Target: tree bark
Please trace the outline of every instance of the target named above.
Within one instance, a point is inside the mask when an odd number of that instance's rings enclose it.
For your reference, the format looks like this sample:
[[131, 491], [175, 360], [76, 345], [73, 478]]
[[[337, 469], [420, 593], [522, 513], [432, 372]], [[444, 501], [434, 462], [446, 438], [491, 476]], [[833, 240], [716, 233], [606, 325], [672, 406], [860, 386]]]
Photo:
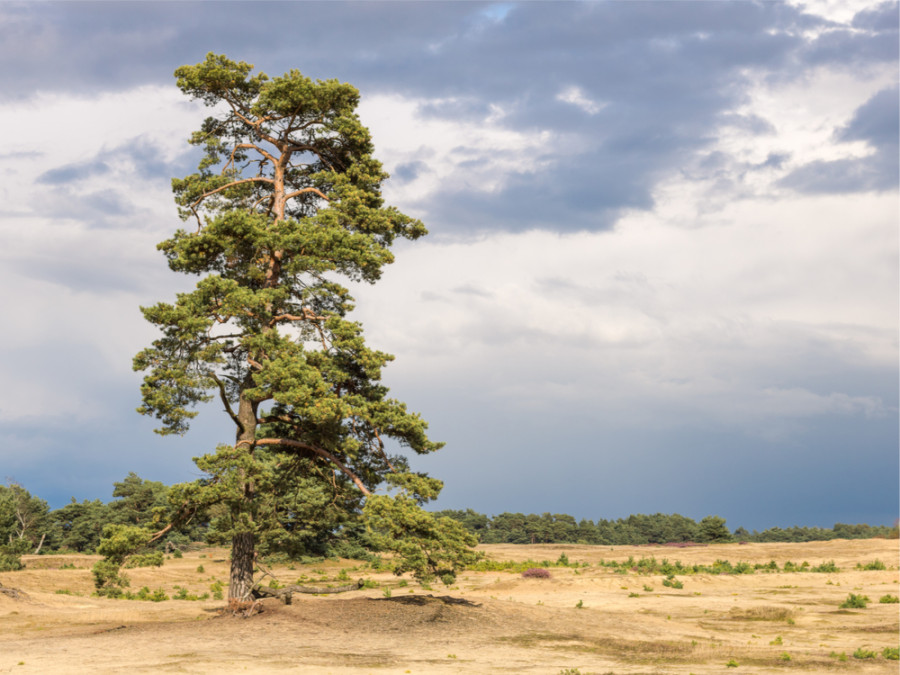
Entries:
[[242, 602], [250, 600], [253, 587], [253, 576], [255, 552], [255, 536], [251, 533], [236, 533], [232, 539], [231, 565], [229, 595], [229, 601]]
[[[255, 535], [251, 532], [236, 532], [232, 538], [230, 582], [228, 599], [230, 603], [242, 603], [251, 599], [255, 558]], [[243, 447], [244, 451], [252, 454], [256, 433], [257, 403], [249, 399], [241, 392], [237, 416], [240, 426], [237, 431], [238, 447]], [[255, 493], [252, 477], [244, 475], [242, 483], [244, 506], [246, 510], [245, 517], [251, 517]], [[243, 387], [252, 386], [252, 377], [248, 374]]]

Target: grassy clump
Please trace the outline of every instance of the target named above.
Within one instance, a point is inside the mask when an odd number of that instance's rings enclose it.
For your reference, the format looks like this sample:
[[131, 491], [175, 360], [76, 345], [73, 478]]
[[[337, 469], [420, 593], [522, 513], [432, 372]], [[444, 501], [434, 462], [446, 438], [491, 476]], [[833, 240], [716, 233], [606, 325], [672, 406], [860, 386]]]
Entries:
[[839, 607], [842, 609], [862, 609], [866, 608], [869, 601], [870, 601], [868, 597], [864, 595], [857, 595], [853, 593], [850, 593], [847, 598]]
[[895, 604], [900, 603], [900, 597], [889, 594], [886, 594], [879, 599], [879, 603], [884, 604]]
[[873, 571], [886, 570], [886, 564], [877, 559], [865, 564], [857, 563], [856, 568], [861, 570], [868, 571]]

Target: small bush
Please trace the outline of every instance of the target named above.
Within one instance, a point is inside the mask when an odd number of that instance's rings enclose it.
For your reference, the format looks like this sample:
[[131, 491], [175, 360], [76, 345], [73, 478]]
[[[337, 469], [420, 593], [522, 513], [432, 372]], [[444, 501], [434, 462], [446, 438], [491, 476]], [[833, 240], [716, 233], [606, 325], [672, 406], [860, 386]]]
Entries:
[[783, 661], [787, 662], [791, 661], [791, 657], [787, 652], [783, 652], [779, 657], [781, 661]]
[[[177, 549], [175, 549], [172, 555], [172, 557], [176, 559], [180, 559], [183, 558], [183, 554], [181, 550]], [[205, 554], [201, 554], [200, 557], [205, 557]]]
[[541, 568], [529, 568], [522, 572], [522, 577], [525, 578], [543, 579], [547, 579], [551, 578], [551, 574], [548, 570]]
[[0, 551], [0, 572], [13, 571], [17, 571], [23, 569], [24, 565], [22, 564], [20, 555], [15, 553], [5, 552]]
[[576, 604], [575, 606], [577, 609], [581, 609], [584, 607], [583, 600], [580, 599]]
[[781, 645], [783, 644], [783, 640], [782, 636], [778, 635], [780, 636], [775, 636], [777, 637], [768, 644], [772, 645]]
[[850, 593], [847, 598], [839, 607], [843, 609], [861, 609], [866, 608], [869, 601], [868, 597], [864, 595], [858, 595]]
[[643, 590], [648, 593], [653, 591], [654, 590], [651, 586], [644, 584], [643, 586]]
[[836, 573], [840, 572], [840, 568], [838, 568], [833, 560], [829, 561], [830, 562], [823, 563], [816, 567], [812, 567], [810, 571], [820, 573]]
[[164, 555], [161, 551], [150, 552], [150, 553], [134, 555], [127, 559], [123, 567], [126, 568], [153, 567], [162, 567], [164, 560]]
[[874, 651], [866, 650], [862, 648], [858, 648], [853, 654], [854, 659], [873, 659], [876, 657], [876, 653]]
[[883, 657], [888, 660], [900, 660], [900, 648], [892, 647], [885, 647], [882, 652]]
[[683, 589], [683, 583], [675, 578], [674, 575], [670, 575], [662, 581], [662, 585], [670, 588], [679, 589]]
[[833, 651], [829, 655], [829, 656], [838, 660], [838, 661], [845, 662], [849, 659], [845, 652], [837, 653]]
[[735, 668], [739, 666], [739, 664], [735, 659], [731, 659], [724, 665], [729, 668]]
[[869, 571], [886, 570], [886, 565], [881, 561], [877, 559], [863, 565], [859, 563], [855, 566], [859, 569]]
[[889, 594], [883, 596], [879, 599], [879, 603], [884, 604], [895, 604], [900, 603], [900, 599], [898, 596], [894, 596]]
[[202, 564], [198, 566], [196, 570], [199, 573], [204, 573], [205, 571], [205, 569], [203, 565]]
[[212, 584], [210, 586], [210, 590], [212, 593], [212, 597], [216, 600], [223, 600], [223, 586], [222, 582], [217, 580]]
[[385, 598], [390, 598], [392, 594], [392, 593], [391, 589], [387, 587], [383, 589], [382, 593]]

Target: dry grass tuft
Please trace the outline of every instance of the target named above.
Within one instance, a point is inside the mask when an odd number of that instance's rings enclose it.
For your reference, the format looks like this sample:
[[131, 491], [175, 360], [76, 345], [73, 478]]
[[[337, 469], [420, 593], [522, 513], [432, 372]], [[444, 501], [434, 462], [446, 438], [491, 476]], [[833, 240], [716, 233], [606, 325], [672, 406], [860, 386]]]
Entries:
[[733, 620], [748, 621], [785, 621], [794, 616], [794, 611], [781, 607], [766, 606], [764, 607], [755, 607], [743, 609], [736, 608], [732, 608], [729, 613], [729, 618]]

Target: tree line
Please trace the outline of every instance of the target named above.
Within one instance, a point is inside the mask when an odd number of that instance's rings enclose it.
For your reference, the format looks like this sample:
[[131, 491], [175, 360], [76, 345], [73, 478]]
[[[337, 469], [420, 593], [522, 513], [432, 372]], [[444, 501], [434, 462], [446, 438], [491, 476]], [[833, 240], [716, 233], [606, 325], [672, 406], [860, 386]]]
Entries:
[[572, 515], [545, 513], [541, 514], [503, 513], [492, 517], [467, 509], [441, 511], [436, 514], [457, 520], [476, 536], [481, 544], [506, 543], [516, 544], [565, 543], [599, 545], [630, 545], [727, 542], [736, 541], [759, 542], [791, 542], [824, 541], [835, 539], [898, 538], [898, 527], [835, 523], [834, 528], [806, 527], [795, 526], [788, 528], [772, 527], [761, 532], [740, 527], [731, 532], [724, 519], [713, 514], [697, 521], [679, 514], [637, 514], [615, 520], [600, 519], [595, 522], [588, 519], [577, 521]]
[[[740, 541], [763, 542], [799, 542], [882, 537], [898, 538], [898, 527], [836, 523], [833, 528], [806, 527], [770, 528], [760, 532], [739, 527], [731, 532], [722, 517], [708, 516], [699, 521], [677, 514], [632, 515], [615, 520], [577, 520], [569, 514], [526, 514], [505, 512], [493, 517], [469, 509], [435, 511], [434, 517], [448, 517], [462, 525], [483, 544], [506, 543], [518, 544], [557, 543], [616, 545], [700, 543]], [[59, 509], [50, 509], [48, 503], [14, 482], [0, 486], [0, 569], [18, 569], [21, 554], [68, 552], [96, 553], [107, 524], [147, 527], [168, 522], [173, 508], [169, 485], [144, 479], [132, 472], [113, 484], [112, 501], [74, 500]], [[359, 505], [337, 504], [316, 497], [314, 484], [294, 496], [292, 516], [283, 518], [283, 525], [260, 542], [260, 554], [279, 552], [294, 558], [305, 556], [336, 556], [364, 558], [382, 548], [360, 518]], [[156, 548], [181, 549], [193, 543], [228, 544], [229, 526], [221, 521], [229, 515], [213, 506], [156, 543]]]

